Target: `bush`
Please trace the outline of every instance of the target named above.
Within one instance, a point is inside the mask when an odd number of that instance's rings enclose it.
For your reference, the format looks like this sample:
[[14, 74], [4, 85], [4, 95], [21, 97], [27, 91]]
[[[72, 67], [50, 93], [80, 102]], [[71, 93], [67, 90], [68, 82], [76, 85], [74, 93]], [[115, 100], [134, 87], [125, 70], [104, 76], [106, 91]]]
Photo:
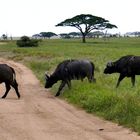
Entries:
[[22, 36], [19, 41], [18, 39], [16, 43], [18, 47], [37, 47], [38, 45], [39, 40], [35, 39], [30, 39], [30, 38], [26, 36]]

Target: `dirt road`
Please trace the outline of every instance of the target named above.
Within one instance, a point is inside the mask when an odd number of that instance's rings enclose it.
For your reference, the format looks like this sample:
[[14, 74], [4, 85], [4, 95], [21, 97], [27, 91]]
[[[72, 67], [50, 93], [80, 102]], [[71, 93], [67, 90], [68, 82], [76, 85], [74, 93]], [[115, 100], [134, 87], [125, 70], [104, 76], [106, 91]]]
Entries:
[[[21, 94], [21, 98], [22, 99], [18, 100], [14, 91], [15, 90], [10, 91], [6, 99], [0, 99], [0, 140], [140, 140], [140, 137], [135, 133], [133, 133], [129, 130], [117, 125], [107, 121], [102, 120], [92, 115], [88, 114], [81, 110], [75, 108], [64, 101], [61, 100], [52, 96], [47, 90], [42, 87], [37, 79], [30, 70], [23, 65], [12, 61], [7, 61], [0, 59], [0, 63], [6, 63], [12, 66], [16, 70], [17, 76], [17, 80], [19, 84], [19, 89]], [[2, 83], [0, 86], [0, 96], [2, 96], [5, 89], [4, 85]]]

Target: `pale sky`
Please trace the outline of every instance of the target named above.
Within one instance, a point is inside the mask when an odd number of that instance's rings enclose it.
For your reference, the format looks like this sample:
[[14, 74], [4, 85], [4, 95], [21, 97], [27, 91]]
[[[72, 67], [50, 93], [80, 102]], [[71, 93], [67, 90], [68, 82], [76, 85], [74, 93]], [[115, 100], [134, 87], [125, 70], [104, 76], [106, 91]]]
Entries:
[[37, 33], [44, 32], [53, 32], [57, 34], [73, 32], [74, 31], [79, 32], [79, 30], [73, 27], [55, 27], [55, 25], [63, 21], [68, 18], [71, 18], [77, 15], [82, 14], [90, 14], [96, 16], [98, 16], [110, 21], [111, 24], [114, 24], [118, 26], [118, 29], [114, 29], [110, 32], [119, 33], [123, 33], [127, 32], [140, 31], [140, 0], [0, 0], [0, 36], [3, 34], [7, 34], [9, 36], [21, 36], [25, 35], [30, 36]]

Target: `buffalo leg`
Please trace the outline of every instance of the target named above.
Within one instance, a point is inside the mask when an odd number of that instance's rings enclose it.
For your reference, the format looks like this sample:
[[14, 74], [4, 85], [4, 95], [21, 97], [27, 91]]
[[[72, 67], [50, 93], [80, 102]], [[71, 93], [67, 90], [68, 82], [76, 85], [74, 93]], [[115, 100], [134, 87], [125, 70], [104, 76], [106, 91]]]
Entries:
[[[93, 81], [93, 77], [92, 74], [88, 74], [90, 75], [87, 75], [88, 81], [91, 83]], [[83, 82], [83, 79], [82, 80]]]
[[61, 89], [62, 90], [66, 83], [65, 81], [61, 81], [63, 82], [61, 83], [59, 88], [58, 91], [55, 96], [59, 96], [60, 94]]
[[92, 76], [92, 73], [89, 77], [88, 75], [88, 80], [91, 84], [91, 82], [96, 82], [96, 79], [94, 77], [94, 73]]
[[15, 90], [18, 97], [19, 99], [20, 97], [20, 95], [18, 89], [18, 85], [15, 79], [13, 86], [12, 84], [12, 86]]
[[9, 83], [5, 83], [6, 91], [4, 95], [1, 97], [4, 98], [6, 97], [8, 93], [11, 88]]
[[134, 74], [131, 78], [132, 86], [136, 85], [135, 84], [135, 76]]
[[125, 75], [120, 74], [116, 87], [117, 88], [122, 80], [125, 78]]
[[91, 81], [92, 82], [96, 83], [96, 79], [93, 77]]
[[71, 81], [68, 81], [66, 82], [70, 90], [71, 88]]

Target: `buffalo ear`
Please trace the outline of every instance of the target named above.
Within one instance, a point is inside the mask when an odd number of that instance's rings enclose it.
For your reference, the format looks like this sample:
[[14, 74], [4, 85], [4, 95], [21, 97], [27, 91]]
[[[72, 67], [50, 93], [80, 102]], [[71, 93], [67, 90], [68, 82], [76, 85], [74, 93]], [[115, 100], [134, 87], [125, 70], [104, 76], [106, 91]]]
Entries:
[[45, 78], [47, 81], [50, 77], [46, 72], [45, 74]]

